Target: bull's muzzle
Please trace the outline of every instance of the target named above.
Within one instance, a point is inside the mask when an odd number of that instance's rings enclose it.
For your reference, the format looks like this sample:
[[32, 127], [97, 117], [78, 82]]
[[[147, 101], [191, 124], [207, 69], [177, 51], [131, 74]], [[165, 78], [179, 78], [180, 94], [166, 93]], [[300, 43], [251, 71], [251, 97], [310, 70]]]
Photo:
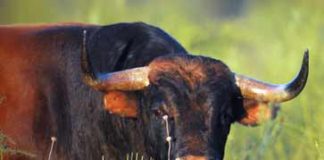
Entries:
[[185, 156], [177, 158], [175, 159], [177, 160], [208, 160], [208, 158], [203, 156], [199, 156], [187, 155], [189, 156]]

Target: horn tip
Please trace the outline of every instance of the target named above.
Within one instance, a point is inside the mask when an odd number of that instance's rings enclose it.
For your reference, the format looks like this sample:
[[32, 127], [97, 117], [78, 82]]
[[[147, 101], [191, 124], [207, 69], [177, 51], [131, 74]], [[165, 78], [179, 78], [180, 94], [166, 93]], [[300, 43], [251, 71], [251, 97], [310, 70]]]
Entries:
[[306, 60], [308, 63], [309, 56], [309, 49], [307, 48], [304, 53], [304, 58], [303, 58], [305, 62]]
[[307, 82], [309, 69], [309, 51], [307, 48], [304, 53], [304, 55], [301, 68], [298, 74], [294, 80], [287, 86], [286, 90], [288, 93], [289, 91], [291, 95], [289, 96], [290, 98], [288, 100], [293, 98], [299, 95], [299, 94], [304, 88]]
[[304, 53], [303, 61], [302, 66], [302, 68], [306, 68], [308, 71], [309, 65], [309, 49], [307, 48]]

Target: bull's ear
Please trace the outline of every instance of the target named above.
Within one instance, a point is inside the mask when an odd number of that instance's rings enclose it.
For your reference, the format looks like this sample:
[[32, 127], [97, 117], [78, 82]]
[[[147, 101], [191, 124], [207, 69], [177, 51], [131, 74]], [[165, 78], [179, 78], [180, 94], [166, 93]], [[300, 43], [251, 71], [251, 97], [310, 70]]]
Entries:
[[279, 109], [279, 107], [277, 106], [272, 106], [274, 107], [269, 106], [269, 103], [263, 102], [259, 102], [255, 100], [248, 99], [244, 99], [244, 108], [246, 111], [246, 115], [241, 119], [238, 122], [241, 124], [249, 126], [255, 126], [260, 124], [263, 122], [267, 121], [267, 120], [275, 118]]
[[135, 94], [136, 93], [131, 92], [121, 91], [108, 91], [110, 92], [106, 92], [104, 96], [104, 102], [105, 110], [112, 114], [118, 115], [122, 117], [136, 118], [138, 113], [138, 108], [139, 104], [138, 99]]

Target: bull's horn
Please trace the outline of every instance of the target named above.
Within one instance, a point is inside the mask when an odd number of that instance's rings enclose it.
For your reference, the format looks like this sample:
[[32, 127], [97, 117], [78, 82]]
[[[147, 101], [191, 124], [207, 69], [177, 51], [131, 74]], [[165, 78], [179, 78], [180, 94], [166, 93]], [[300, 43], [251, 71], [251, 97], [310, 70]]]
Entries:
[[271, 102], [275, 103], [287, 101], [294, 98], [295, 97], [302, 91], [306, 83], [308, 75], [309, 65], [309, 52], [307, 49], [304, 54], [304, 56], [301, 68], [297, 76], [290, 82], [286, 84], [280, 84], [278, 85], [270, 84], [253, 79], [242, 75], [235, 74], [236, 83], [238, 87], [239, 87], [244, 98], [253, 99], [260, 101], [267, 102]]
[[140, 90], [144, 88], [149, 85], [149, 81], [148, 76], [150, 70], [148, 66], [124, 70], [110, 73], [102, 74], [97, 74], [93, 72], [91, 64], [89, 60], [88, 55], [86, 51], [86, 36], [87, 32], [85, 30], [83, 33], [83, 40], [81, 58], [81, 67], [84, 75], [83, 76], [84, 82], [90, 86], [98, 90], [105, 91], [114, 90], [131, 91], [136, 90]]

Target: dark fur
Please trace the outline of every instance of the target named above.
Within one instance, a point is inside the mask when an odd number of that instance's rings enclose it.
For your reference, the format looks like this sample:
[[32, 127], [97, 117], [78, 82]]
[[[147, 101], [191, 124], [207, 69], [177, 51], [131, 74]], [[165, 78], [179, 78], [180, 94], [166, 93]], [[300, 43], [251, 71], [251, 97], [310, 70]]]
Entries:
[[[42, 76], [39, 81], [40, 105], [34, 121], [35, 140], [49, 145], [49, 136], [56, 135], [59, 142], [55, 148], [56, 158], [75, 159], [101, 159], [102, 154], [107, 159], [124, 159], [127, 153], [132, 152], [158, 159], [166, 159], [167, 147], [164, 124], [160, 115], [155, 115], [156, 109], [161, 111], [161, 105], [166, 104], [166, 112], [172, 117], [170, 121], [174, 145], [172, 150], [173, 158], [189, 154], [207, 156], [211, 159], [223, 159], [224, 149], [227, 136], [230, 130], [230, 124], [242, 117], [244, 112], [240, 93], [234, 82], [233, 74], [222, 62], [206, 57], [189, 55], [181, 45], [167, 34], [158, 28], [141, 23], [126, 23], [100, 27], [94, 26], [57, 27], [34, 33], [38, 43], [36, 48], [47, 51], [41, 58], [46, 59], [47, 64], [36, 64], [40, 68], [37, 72]], [[151, 73], [150, 77], [152, 84], [143, 91], [137, 91], [137, 95], [140, 102], [139, 117], [135, 119], [122, 118], [115, 115], [111, 115], [104, 110], [102, 100], [103, 94], [89, 87], [82, 82], [82, 74], [80, 61], [82, 40], [82, 33], [84, 29], [88, 30], [86, 47], [93, 73], [104, 73], [148, 65], [157, 66], [166, 60], [175, 66]], [[188, 70], [188, 65], [197, 67], [204, 78], [191, 74], [195, 70]], [[39, 148], [46, 154], [49, 148]]]

